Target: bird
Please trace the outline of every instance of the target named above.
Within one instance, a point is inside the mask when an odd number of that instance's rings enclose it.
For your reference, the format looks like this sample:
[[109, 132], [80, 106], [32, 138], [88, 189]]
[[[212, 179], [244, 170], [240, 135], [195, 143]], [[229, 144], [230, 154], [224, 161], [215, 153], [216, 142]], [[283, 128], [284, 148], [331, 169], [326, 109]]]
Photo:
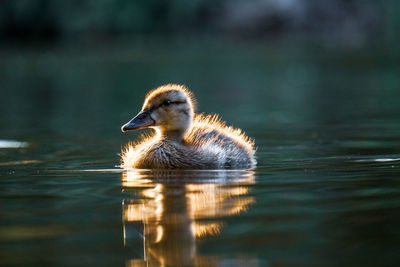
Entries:
[[196, 114], [196, 101], [194, 95], [186, 86], [177, 84], [166, 84], [149, 91], [146, 96], [141, 110], [135, 117], [121, 127], [122, 133], [149, 128], [153, 129], [153, 132], [142, 134], [136, 142], [129, 142], [122, 150], [120, 167], [126, 169], [207, 169], [254, 169], [256, 164], [254, 139], [246, 136], [242, 130], [229, 126], [216, 115]]

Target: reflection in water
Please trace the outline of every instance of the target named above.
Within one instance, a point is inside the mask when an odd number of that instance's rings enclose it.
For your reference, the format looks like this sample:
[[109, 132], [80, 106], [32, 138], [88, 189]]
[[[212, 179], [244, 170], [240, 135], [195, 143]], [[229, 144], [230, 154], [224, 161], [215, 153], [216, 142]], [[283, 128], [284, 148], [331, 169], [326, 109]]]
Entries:
[[[132, 170], [123, 173], [122, 184], [125, 191], [131, 191], [139, 195], [139, 199], [127, 199], [122, 202], [124, 233], [124, 245], [129, 241], [128, 227], [134, 222], [143, 222], [144, 254], [142, 259], [135, 259], [127, 261], [127, 266], [183, 266], [210, 266], [221, 265], [222, 258], [218, 257], [197, 255], [196, 246], [196, 239], [219, 234], [223, 226], [223, 222], [214, 219], [238, 214], [247, 210], [251, 204], [255, 202], [254, 198], [248, 195], [250, 185], [254, 184], [254, 174], [250, 171], [202, 171], [198, 172], [190, 171], [146, 171]], [[258, 265], [255, 259], [245, 258], [229, 259], [230, 264], [252, 266]]]

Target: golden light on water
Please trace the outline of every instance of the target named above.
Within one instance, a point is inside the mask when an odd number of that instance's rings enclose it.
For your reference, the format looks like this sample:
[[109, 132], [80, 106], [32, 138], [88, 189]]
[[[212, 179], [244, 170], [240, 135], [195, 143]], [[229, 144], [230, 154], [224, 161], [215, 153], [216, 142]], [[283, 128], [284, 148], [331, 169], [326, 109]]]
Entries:
[[219, 234], [220, 234], [223, 223], [205, 223], [203, 224], [199, 223], [195, 223], [191, 226], [193, 227], [192, 230], [196, 238], [200, 238], [208, 236], [215, 236]]
[[132, 260], [127, 262], [127, 266], [142, 266], [143, 262], [149, 265], [193, 265], [206, 256], [198, 256], [196, 250], [196, 239], [201, 239], [207, 237], [218, 236], [223, 230], [223, 219], [228, 216], [234, 216], [246, 211], [255, 201], [254, 197], [249, 196], [249, 186], [254, 184], [254, 176], [252, 172], [245, 171], [237, 172], [224, 172], [164, 171], [154, 172], [135, 170], [123, 172], [122, 179], [123, 190], [139, 195], [141, 199], [133, 198], [124, 200], [122, 204], [122, 217], [124, 225], [124, 244], [129, 243], [129, 235], [126, 228], [134, 223], [141, 222], [143, 226], [144, 246], [143, 260]]

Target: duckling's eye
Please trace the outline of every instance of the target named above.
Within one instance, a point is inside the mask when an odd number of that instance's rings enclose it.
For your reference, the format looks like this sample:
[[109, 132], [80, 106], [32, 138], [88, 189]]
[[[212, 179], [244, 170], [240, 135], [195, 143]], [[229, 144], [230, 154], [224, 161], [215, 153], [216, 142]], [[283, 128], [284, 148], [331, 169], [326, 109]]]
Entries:
[[167, 106], [168, 106], [172, 103], [171, 102], [170, 100], [165, 100], [162, 104], [162, 105]]

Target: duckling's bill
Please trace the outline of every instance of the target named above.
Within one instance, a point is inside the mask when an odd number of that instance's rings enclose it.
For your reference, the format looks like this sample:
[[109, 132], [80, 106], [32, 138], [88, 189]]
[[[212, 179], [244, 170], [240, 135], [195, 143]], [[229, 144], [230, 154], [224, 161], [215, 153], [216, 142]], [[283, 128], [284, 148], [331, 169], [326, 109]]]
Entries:
[[155, 125], [155, 121], [151, 118], [150, 113], [149, 111], [145, 110], [142, 111], [138, 113], [134, 118], [127, 123], [121, 127], [121, 131], [124, 132], [137, 130], [147, 128], [151, 126]]

